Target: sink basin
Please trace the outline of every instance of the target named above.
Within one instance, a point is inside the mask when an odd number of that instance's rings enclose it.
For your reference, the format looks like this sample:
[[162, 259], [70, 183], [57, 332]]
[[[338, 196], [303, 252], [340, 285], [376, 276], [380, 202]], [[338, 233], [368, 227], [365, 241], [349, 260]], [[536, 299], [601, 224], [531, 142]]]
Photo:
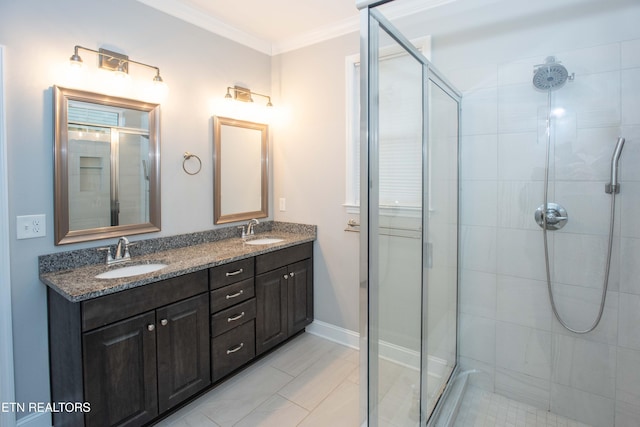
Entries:
[[153, 264], [146, 264], [132, 265], [119, 268], [107, 271], [103, 273], [94, 276], [99, 279], [110, 279], [127, 277], [149, 273], [160, 270], [168, 265], [160, 263], [155, 263]]
[[264, 238], [260, 238], [246, 241], [245, 243], [251, 245], [266, 245], [281, 242], [285, 239], [278, 238], [266, 237]]

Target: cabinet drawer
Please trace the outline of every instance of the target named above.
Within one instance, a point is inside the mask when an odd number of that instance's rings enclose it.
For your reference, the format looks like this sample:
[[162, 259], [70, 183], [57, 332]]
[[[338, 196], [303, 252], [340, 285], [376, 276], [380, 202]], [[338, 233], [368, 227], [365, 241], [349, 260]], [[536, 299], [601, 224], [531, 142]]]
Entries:
[[254, 257], [237, 261], [211, 268], [209, 277], [210, 285], [210, 289], [217, 289], [225, 286], [234, 283], [250, 278], [254, 276]]
[[219, 311], [254, 297], [255, 293], [254, 286], [254, 278], [252, 278], [217, 289], [210, 292], [210, 303], [211, 313], [215, 313]]
[[212, 368], [212, 380], [216, 381], [249, 361], [255, 357], [255, 321], [251, 320], [236, 328], [211, 340]]
[[207, 291], [207, 270], [203, 270], [157, 282], [82, 302], [82, 330], [86, 331], [118, 321], [158, 307], [172, 303]]
[[313, 256], [313, 242], [303, 244], [290, 247], [273, 252], [257, 256], [255, 264], [256, 274], [259, 274], [279, 268]]
[[211, 316], [211, 336], [215, 337], [236, 327], [250, 320], [255, 319], [256, 315], [256, 302], [254, 297], [252, 299], [217, 313]]

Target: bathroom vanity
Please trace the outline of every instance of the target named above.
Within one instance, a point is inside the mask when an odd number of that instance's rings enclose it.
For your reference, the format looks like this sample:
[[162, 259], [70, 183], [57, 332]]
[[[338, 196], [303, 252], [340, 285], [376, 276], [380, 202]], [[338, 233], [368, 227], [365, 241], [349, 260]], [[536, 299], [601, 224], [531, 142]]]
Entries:
[[251, 245], [237, 237], [147, 254], [131, 261], [144, 263], [162, 260], [167, 267], [152, 273], [116, 279], [94, 279], [107, 265], [98, 265], [41, 273], [41, 280], [48, 285], [51, 384], [52, 402], [87, 402], [92, 406], [90, 412], [54, 413], [54, 426], [96, 426], [115, 425], [138, 426], [151, 422], [224, 378], [265, 352], [301, 331], [313, 320], [313, 234], [278, 232], [281, 242], [263, 245]]

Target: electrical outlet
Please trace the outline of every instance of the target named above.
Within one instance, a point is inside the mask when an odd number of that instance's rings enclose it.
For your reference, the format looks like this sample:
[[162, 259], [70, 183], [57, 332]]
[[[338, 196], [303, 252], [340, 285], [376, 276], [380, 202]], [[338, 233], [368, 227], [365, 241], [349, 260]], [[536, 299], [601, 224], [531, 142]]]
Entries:
[[280, 198], [279, 201], [279, 210], [282, 211], [286, 211], [286, 198]]
[[33, 215], [17, 216], [16, 226], [17, 228], [17, 239], [27, 239], [41, 237], [46, 237], [46, 217], [43, 213], [39, 215]]

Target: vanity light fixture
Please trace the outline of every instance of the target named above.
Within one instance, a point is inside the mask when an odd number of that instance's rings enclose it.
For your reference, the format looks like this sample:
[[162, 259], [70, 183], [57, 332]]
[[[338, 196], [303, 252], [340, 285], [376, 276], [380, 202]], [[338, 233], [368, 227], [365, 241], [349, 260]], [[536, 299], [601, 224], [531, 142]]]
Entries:
[[[266, 107], [273, 107], [270, 96], [261, 94], [251, 91], [247, 88], [245, 88], [238, 86], [233, 87], [227, 87], [227, 92], [224, 98], [227, 99], [234, 99], [239, 101], [248, 102], [254, 102], [252, 96], [253, 95], [259, 96], [267, 98], [267, 102]], [[231, 90], [233, 90], [233, 95], [231, 95]]]
[[125, 77], [128, 73], [130, 63], [139, 65], [156, 70], [156, 74], [153, 79], [153, 83], [164, 83], [158, 67], [132, 60], [126, 55], [100, 48], [98, 51], [77, 45], [74, 48], [74, 53], [70, 58], [70, 62], [72, 66], [82, 66], [83, 61], [78, 52], [82, 50], [98, 54], [99, 63], [99, 67], [108, 70], [113, 71], [119, 75]]

